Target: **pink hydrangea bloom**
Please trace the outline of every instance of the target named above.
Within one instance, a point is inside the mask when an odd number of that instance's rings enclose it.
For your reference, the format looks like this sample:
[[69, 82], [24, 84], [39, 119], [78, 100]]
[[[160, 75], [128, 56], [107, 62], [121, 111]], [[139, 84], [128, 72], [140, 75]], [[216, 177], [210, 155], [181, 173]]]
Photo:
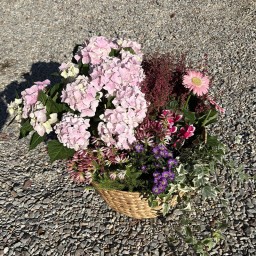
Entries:
[[42, 136], [46, 133], [49, 134], [52, 130], [52, 125], [57, 122], [57, 113], [51, 113], [49, 119], [47, 119], [47, 113], [46, 108], [39, 100], [32, 108], [32, 109], [29, 115], [30, 119], [30, 123], [33, 127], [36, 132], [41, 136]]
[[124, 108], [122, 109], [127, 109], [127, 112], [133, 117], [132, 124], [136, 128], [140, 122], [141, 124], [143, 120], [146, 116], [147, 108], [147, 102], [146, 102], [144, 93], [141, 92], [138, 86], [125, 86], [121, 89], [123, 90], [118, 90], [116, 93], [115, 98], [112, 103], [115, 105], [113, 106]]
[[[72, 109], [80, 111], [82, 117], [88, 116], [91, 117], [95, 115], [99, 100], [97, 97], [102, 89], [107, 91], [105, 97], [114, 96], [113, 104], [116, 109], [106, 109], [101, 118], [103, 122], [99, 123], [98, 127], [99, 137], [103, 141], [109, 146], [113, 146], [122, 149], [129, 149], [132, 143], [136, 141], [134, 134], [134, 129], [142, 122], [146, 115], [147, 109], [147, 104], [145, 99], [145, 95], [141, 92], [139, 87], [145, 76], [141, 65], [142, 57], [141, 46], [135, 42], [124, 40], [118, 40], [112, 41], [102, 37], [94, 37], [78, 53], [75, 57], [77, 61], [80, 61], [85, 64], [90, 64], [90, 80], [85, 80], [78, 77], [76, 81], [67, 85], [62, 94], [62, 101], [67, 103]], [[109, 56], [111, 49], [116, 49], [121, 52], [118, 57]], [[132, 52], [123, 48], [132, 48]]]
[[128, 51], [123, 49], [124, 48], [132, 48], [132, 49], [135, 53], [135, 58], [136, 60], [141, 62], [142, 60], [143, 54], [141, 50], [141, 45], [138, 43], [134, 41], [123, 39], [121, 39], [117, 40], [118, 47], [122, 49], [120, 53], [121, 53], [122, 57], [123, 58], [124, 58], [132, 54]]
[[66, 147], [71, 148], [77, 150], [75, 151], [86, 149], [89, 144], [90, 133], [86, 130], [88, 129], [90, 125], [89, 123], [89, 119], [85, 119], [76, 115], [69, 113], [65, 114], [64, 113], [62, 120], [57, 124], [56, 124], [54, 128], [58, 138], [60, 142], [64, 144]]
[[45, 133], [45, 129], [43, 125], [43, 123], [47, 121], [47, 117], [46, 115], [47, 113], [46, 108], [41, 102], [37, 102], [34, 107], [33, 109], [29, 115], [30, 119], [30, 123], [33, 127], [36, 132], [41, 136], [43, 136]]
[[88, 43], [85, 43], [83, 48], [74, 56], [77, 61], [81, 60], [83, 64], [89, 64], [89, 63], [93, 65], [101, 64], [104, 59], [109, 56], [110, 51], [111, 53], [111, 48], [115, 49], [119, 48], [117, 47], [119, 46], [112, 41], [102, 36], [98, 36], [100, 37], [92, 37]]
[[108, 146], [114, 145], [116, 147], [120, 149], [129, 149], [136, 140], [134, 132], [134, 129], [142, 122], [146, 115], [147, 109], [147, 103], [145, 99], [144, 95], [137, 86], [128, 86], [123, 88], [123, 90], [119, 90], [116, 92], [116, 96], [112, 103], [117, 108], [113, 109], [106, 109], [105, 114], [99, 117], [104, 121], [99, 124], [98, 129], [100, 139], [104, 141]]
[[101, 88], [100, 86], [95, 87], [93, 83], [89, 83], [88, 77], [82, 76], [78, 76], [76, 80], [74, 82], [70, 83], [67, 84], [65, 89], [62, 92], [61, 98], [63, 102], [67, 103], [70, 107], [71, 109], [80, 111], [81, 113], [81, 117], [91, 117], [95, 115], [96, 109], [99, 103], [99, 99], [96, 98], [97, 94]]
[[34, 83], [34, 85], [29, 88], [28, 88], [21, 92], [21, 94], [23, 101], [24, 106], [23, 109], [22, 117], [24, 118], [28, 118], [29, 114], [31, 111], [33, 106], [36, 104], [38, 96], [39, 91], [44, 90], [50, 83], [50, 82], [47, 78], [47, 80], [41, 82], [39, 81]]
[[136, 61], [133, 55], [131, 55], [121, 61], [119, 58], [106, 58], [102, 65], [94, 67], [92, 72], [90, 75], [92, 79], [91, 83], [95, 86], [99, 86], [107, 90], [110, 95], [114, 95], [116, 91], [121, 89], [124, 86], [128, 85], [135, 86], [140, 84], [143, 80], [145, 76], [142, 68], [140, 62]]
[[201, 72], [193, 71], [188, 71], [186, 75], [183, 78], [183, 83], [185, 87], [189, 89], [195, 94], [199, 96], [203, 96], [202, 95], [207, 93], [209, 88], [209, 82], [210, 84], [209, 78], [202, 73]]

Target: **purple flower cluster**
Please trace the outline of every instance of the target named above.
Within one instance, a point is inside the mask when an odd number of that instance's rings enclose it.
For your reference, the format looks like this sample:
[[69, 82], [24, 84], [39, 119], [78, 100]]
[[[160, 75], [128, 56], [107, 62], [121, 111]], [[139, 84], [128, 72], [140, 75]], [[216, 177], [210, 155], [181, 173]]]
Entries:
[[163, 158], [169, 158], [173, 156], [171, 152], [169, 152], [167, 148], [163, 145], [162, 144], [155, 146], [152, 150], [152, 151], [156, 159]]
[[142, 144], [139, 144], [135, 145], [135, 150], [137, 153], [141, 153], [145, 150], [143, 145]]
[[156, 171], [153, 173], [154, 181], [154, 185], [152, 189], [152, 190], [154, 194], [159, 194], [163, 193], [166, 189], [169, 181], [173, 181], [175, 176], [174, 171], [173, 173], [171, 169], [168, 170], [163, 172]]
[[[153, 193], [155, 194], [159, 194], [163, 193], [166, 189], [170, 181], [173, 181], [175, 177], [173, 170], [172, 171], [173, 166], [177, 165], [177, 160], [173, 158], [173, 154], [163, 145], [161, 144], [156, 146], [152, 149], [152, 151], [154, 156], [157, 160], [159, 159], [163, 159], [167, 162], [167, 166], [161, 168], [161, 166], [160, 162], [156, 162], [155, 165], [158, 170], [153, 173], [154, 181], [154, 185], [152, 189]], [[163, 170], [161, 172], [159, 168]]]

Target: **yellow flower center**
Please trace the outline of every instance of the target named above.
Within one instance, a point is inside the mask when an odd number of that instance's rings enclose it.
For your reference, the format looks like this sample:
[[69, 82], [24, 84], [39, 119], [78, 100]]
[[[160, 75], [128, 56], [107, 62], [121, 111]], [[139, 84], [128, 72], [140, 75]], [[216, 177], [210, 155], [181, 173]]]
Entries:
[[202, 84], [202, 80], [201, 79], [197, 77], [193, 77], [192, 79], [192, 83], [196, 86], [200, 87]]

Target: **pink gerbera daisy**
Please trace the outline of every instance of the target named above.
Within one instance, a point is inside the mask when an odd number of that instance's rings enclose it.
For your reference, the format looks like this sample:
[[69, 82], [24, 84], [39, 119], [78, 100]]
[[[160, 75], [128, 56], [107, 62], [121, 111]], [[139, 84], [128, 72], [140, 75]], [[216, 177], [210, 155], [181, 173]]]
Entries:
[[208, 77], [203, 75], [201, 72], [193, 71], [188, 71], [186, 76], [185, 74], [183, 78], [183, 83], [185, 87], [191, 90], [195, 94], [199, 96], [203, 96], [202, 95], [207, 93], [209, 88], [209, 79]]

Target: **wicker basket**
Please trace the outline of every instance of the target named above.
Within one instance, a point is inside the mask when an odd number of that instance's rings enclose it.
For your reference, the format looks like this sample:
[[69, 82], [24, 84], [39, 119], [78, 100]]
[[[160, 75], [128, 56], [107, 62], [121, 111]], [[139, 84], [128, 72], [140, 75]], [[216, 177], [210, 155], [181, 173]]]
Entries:
[[[138, 219], [154, 218], [160, 215], [160, 211], [162, 207], [160, 206], [153, 208], [149, 207], [147, 199], [142, 197], [142, 195], [138, 192], [130, 192], [115, 190], [111, 190], [101, 189], [94, 183], [93, 185], [97, 191], [102, 197], [109, 206], [111, 208], [120, 213], [133, 218]], [[172, 207], [176, 206], [177, 202], [177, 196], [174, 196], [170, 202], [170, 204]]]

